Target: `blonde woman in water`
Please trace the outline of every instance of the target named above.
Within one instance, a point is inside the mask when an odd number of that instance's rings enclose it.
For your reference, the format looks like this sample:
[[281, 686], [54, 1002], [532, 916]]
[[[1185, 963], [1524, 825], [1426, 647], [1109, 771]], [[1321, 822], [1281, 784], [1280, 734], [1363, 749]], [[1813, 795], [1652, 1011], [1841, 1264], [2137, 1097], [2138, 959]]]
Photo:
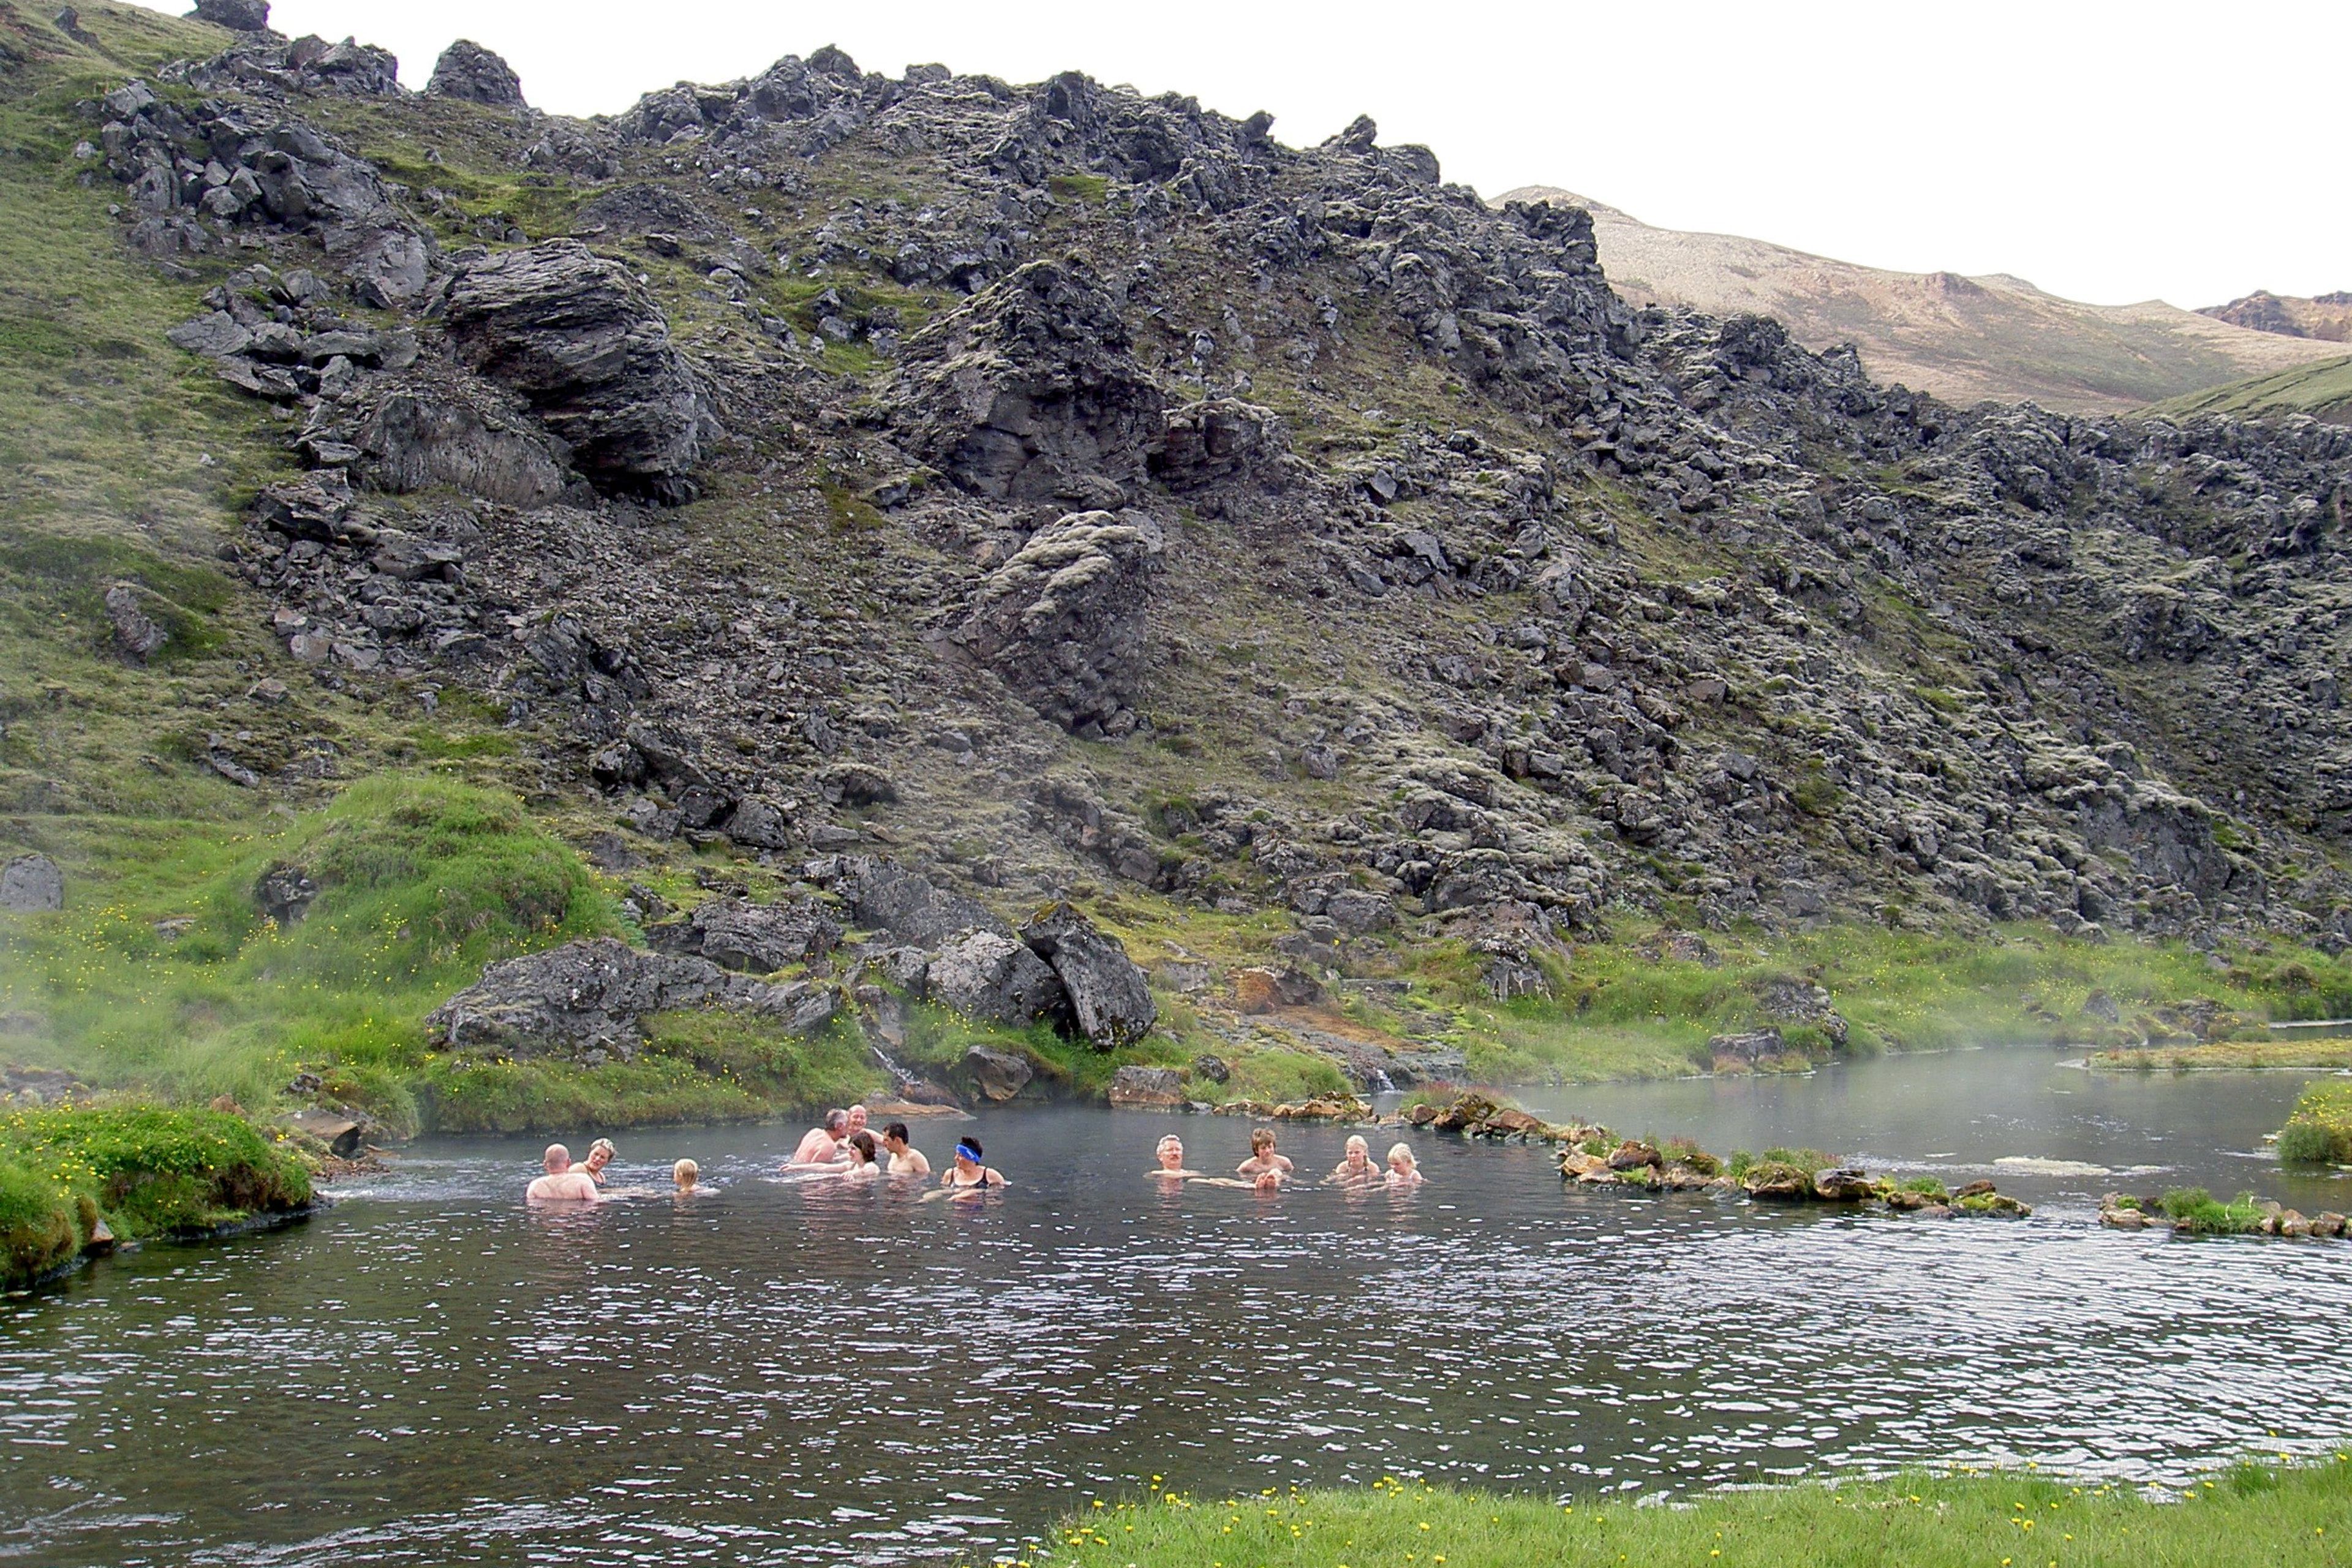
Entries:
[[1368, 1141], [1361, 1134], [1349, 1136], [1346, 1142], [1344, 1158], [1325, 1179], [1326, 1184], [1368, 1184], [1379, 1178], [1381, 1171], [1370, 1159]]

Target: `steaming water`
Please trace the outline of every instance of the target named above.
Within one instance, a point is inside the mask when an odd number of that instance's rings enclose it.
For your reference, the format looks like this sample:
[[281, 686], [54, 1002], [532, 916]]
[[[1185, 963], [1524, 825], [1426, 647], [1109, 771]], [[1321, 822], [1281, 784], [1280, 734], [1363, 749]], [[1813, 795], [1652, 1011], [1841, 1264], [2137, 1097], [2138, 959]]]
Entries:
[[[798, 1129], [641, 1132], [623, 1138], [622, 1179], [651, 1182], [688, 1152], [723, 1190], [688, 1205], [661, 1197], [558, 1217], [517, 1203], [535, 1150], [519, 1142], [428, 1142], [306, 1227], [207, 1248], [152, 1247], [104, 1264], [60, 1292], [0, 1306], [0, 1556], [47, 1563], [562, 1563], [969, 1561], [1035, 1534], [1062, 1511], [1162, 1478], [1189, 1493], [1407, 1474], [1544, 1493], [1674, 1489], [1924, 1461], [2033, 1462], [2086, 1475], [2175, 1476], [2243, 1450], [2340, 1439], [2352, 1402], [2352, 1244], [2189, 1243], [2098, 1231], [2091, 1201], [2107, 1186], [2254, 1185], [2310, 1209], [2352, 1206], [2352, 1181], [2284, 1182], [2257, 1153], [2304, 1080], [2289, 1076], [2095, 1080], [2036, 1052], [1872, 1062], [1806, 1080], [1609, 1088], [1561, 1100], [1624, 1129], [1692, 1133], [1717, 1149], [1799, 1142], [1962, 1176], [1996, 1164], [2001, 1185], [2042, 1205], [2030, 1222], [1927, 1222], [1561, 1190], [1543, 1152], [1417, 1138], [1433, 1185], [1416, 1195], [1157, 1190], [1140, 1175], [1160, 1132], [1180, 1131], [1198, 1168], [1229, 1168], [1245, 1153], [1244, 1122], [1063, 1109], [994, 1114], [978, 1129], [1016, 1187], [979, 1205], [915, 1204], [907, 1192], [792, 1189], [763, 1180]], [[1303, 1168], [1336, 1162], [1343, 1131], [1286, 1131]], [[918, 1131], [937, 1159], [952, 1137], [937, 1122]], [[2168, 1167], [2118, 1180], [2070, 1168]]]

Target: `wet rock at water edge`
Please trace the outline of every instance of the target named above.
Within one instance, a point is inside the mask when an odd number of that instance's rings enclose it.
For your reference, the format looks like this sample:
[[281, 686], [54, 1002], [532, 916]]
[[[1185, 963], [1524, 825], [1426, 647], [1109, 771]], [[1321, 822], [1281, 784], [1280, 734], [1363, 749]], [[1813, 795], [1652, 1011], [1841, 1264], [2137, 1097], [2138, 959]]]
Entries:
[[0, 867], [0, 911], [15, 913], [43, 912], [62, 910], [64, 903], [64, 879], [60, 868], [48, 857], [37, 853], [17, 856]]
[[1118, 1069], [1109, 1086], [1107, 1098], [1112, 1106], [1137, 1108], [1178, 1109], [1189, 1102], [1181, 1073], [1172, 1068], [1127, 1065]]
[[1826, 1168], [1813, 1174], [1813, 1194], [1822, 1201], [1836, 1203], [1863, 1202], [1877, 1195], [1874, 1185], [1864, 1171], [1858, 1167]]
[[1034, 1074], [1026, 1058], [986, 1046], [970, 1046], [959, 1066], [960, 1076], [971, 1084], [988, 1101], [1001, 1103], [1015, 1098]]

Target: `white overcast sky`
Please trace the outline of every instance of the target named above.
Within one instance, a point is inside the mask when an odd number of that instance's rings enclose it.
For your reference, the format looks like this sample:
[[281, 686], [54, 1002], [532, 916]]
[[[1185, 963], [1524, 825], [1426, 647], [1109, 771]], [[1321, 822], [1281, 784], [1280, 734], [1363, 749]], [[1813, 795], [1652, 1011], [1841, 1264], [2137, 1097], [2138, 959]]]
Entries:
[[2352, 61], [2352, 0], [2185, 5], [2158, 0], [1943, 0], [1938, 4], [1743, 3], [1307, 5], [1228, 0], [1166, 4], [900, 0], [823, 6], [729, 0], [276, 0], [272, 25], [286, 34], [355, 35], [399, 55], [404, 82], [421, 88], [440, 49], [461, 35], [504, 54], [536, 107], [575, 115], [614, 111], [674, 80], [720, 81], [755, 74], [774, 58], [836, 42], [870, 71], [927, 61], [1029, 83], [1067, 68], [1154, 92], [1178, 89], [1235, 117], [1267, 109], [1283, 142], [1311, 144], [1369, 112], [1386, 141], [1433, 147], [1448, 175], [1491, 195], [1521, 184], [1559, 184], [1664, 226], [1740, 234], [1876, 267], [2020, 275], [2055, 293], [2107, 304], [2160, 298], [2187, 308], [2217, 303], [2259, 288], [2299, 295], [2352, 288], [2352, 211], [2340, 161]]

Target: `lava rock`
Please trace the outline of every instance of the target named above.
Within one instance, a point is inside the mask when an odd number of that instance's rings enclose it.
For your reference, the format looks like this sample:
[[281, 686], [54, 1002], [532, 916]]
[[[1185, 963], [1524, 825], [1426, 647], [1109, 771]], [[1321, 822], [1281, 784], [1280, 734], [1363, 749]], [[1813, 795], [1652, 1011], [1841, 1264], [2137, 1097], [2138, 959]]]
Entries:
[[111, 628], [114, 644], [121, 652], [142, 663], [163, 649], [170, 640], [170, 632], [143, 612], [141, 588], [130, 582], [117, 582], [110, 585], [103, 595], [103, 606]]
[[971, 930], [943, 946], [929, 967], [929, 987], [931, 998], [973, 1019], [1023, 1027], [1041, 1017], [1060, 1014], [1067, 1005], [1063, 984], [1051, 968], [1020, 942], [994, 931]]
[[646, 1014], [723, 1004], [751, 1009], [779, 994], [699, 957], [640, 952], [613, 938], [598, 938], [492, 963], [478, 983], [449, 999], [426, 1017], [427, 1038], [440, 1049], [499, 1057], [578, 1056], [597, 1051], [628, 1059], [641, 1037], [639, 1020]]
[[1040, 531], [984, 581], [956, 638], [1042, 715], [1071, 732], [1090, 738], [1128, 733], [1137, 725], [1130, 705], [1139, 697], [1144, 661], [1145, 615], [1165, 542], [1158, 526], [1141, 513], [1094, 511], [1064, 516]]
[[886, 930], [907, 942], [932, 947], [970, 930], [988, 931], [1010, 938], [1012, 926], [977, 900], [953, 890], [940, 889], [920, 876], [886, 863], [874, 868], [844, 889], [856, 924], [868, 929]]
[[1118, 304], [1097, 281], [1076, 267], [1039, 260], [1026, 264], [921, 329], [904, 343], [905, 374], [893, 395], [912, 447], [960, 487], [993, 500], [1034, 503], [1051, 500], [1075, 483], [1094, 478], [1122, 487], [1143, 478], [1147, 451], [1161, 440], [1164, 398], [1135, 356]]
[[488, 257], [466, 267], [450, 287], [446, 312], [453, 343], [467, 366], [520, 395], [543, 424], [569, 445], [574, 464], [603, 489], [673, 504], [691, 500], [697, 489], [689, 477], [717, 426], [702, 379], [671, 342], [666, 319], [649, 293], [619, 264], [601, 258], [577, 241], [557, 239]]
[[198, 0], [195, 7], [189, 15], [194, 19], [241, 33], [263, 33], [268, 30], [269, 0]]
[[1047, 962], [1066, 990], [1077, 1031], [1100, 1051], [1129, 1047], [1149, 1033], [1158, 1020], [1147, 977], [1116, 938], [1097, 930], [1067, 903], [1058, 903], [1040, 911], [1021, 928], [1021, 936], [1031, 951]]
[[1116, 1107], [1174, 1109], [1189, 1103], [1180, 1073], [1173, 1068], [1128, 1065], [1118, 1068], [1106, 1093], [1109, 1103]]
[[430, 95], [457, 99], [493, 107], [520, 108], [525, 105], [519, 77], [499, 55], [467, 39], [454, 41], [437, 59], [425, 90]]
[[730, 970], [763, 973], [823, 958], [835, 948], [843, 932], [839, 925], [812, 907], [757, 904], [721, 897], [698, 905], [685, 920], [659, 924], [647, 930], [648, 940], [660, 952], [702, 956]]
[[283, 928], [301, 921], [320, 891], [316, 882], [299, 867], [281, 863], [267, 869], [257, 880], [253, 894], [256, 908], [267, 919]]
[[1027, 1058], [985, 1046], [970, 1046], [959, 1065], [959, 1076], [973, 1085], [985, 1099], [999, 1104], [1015, 1098], [1034, 1074]]

